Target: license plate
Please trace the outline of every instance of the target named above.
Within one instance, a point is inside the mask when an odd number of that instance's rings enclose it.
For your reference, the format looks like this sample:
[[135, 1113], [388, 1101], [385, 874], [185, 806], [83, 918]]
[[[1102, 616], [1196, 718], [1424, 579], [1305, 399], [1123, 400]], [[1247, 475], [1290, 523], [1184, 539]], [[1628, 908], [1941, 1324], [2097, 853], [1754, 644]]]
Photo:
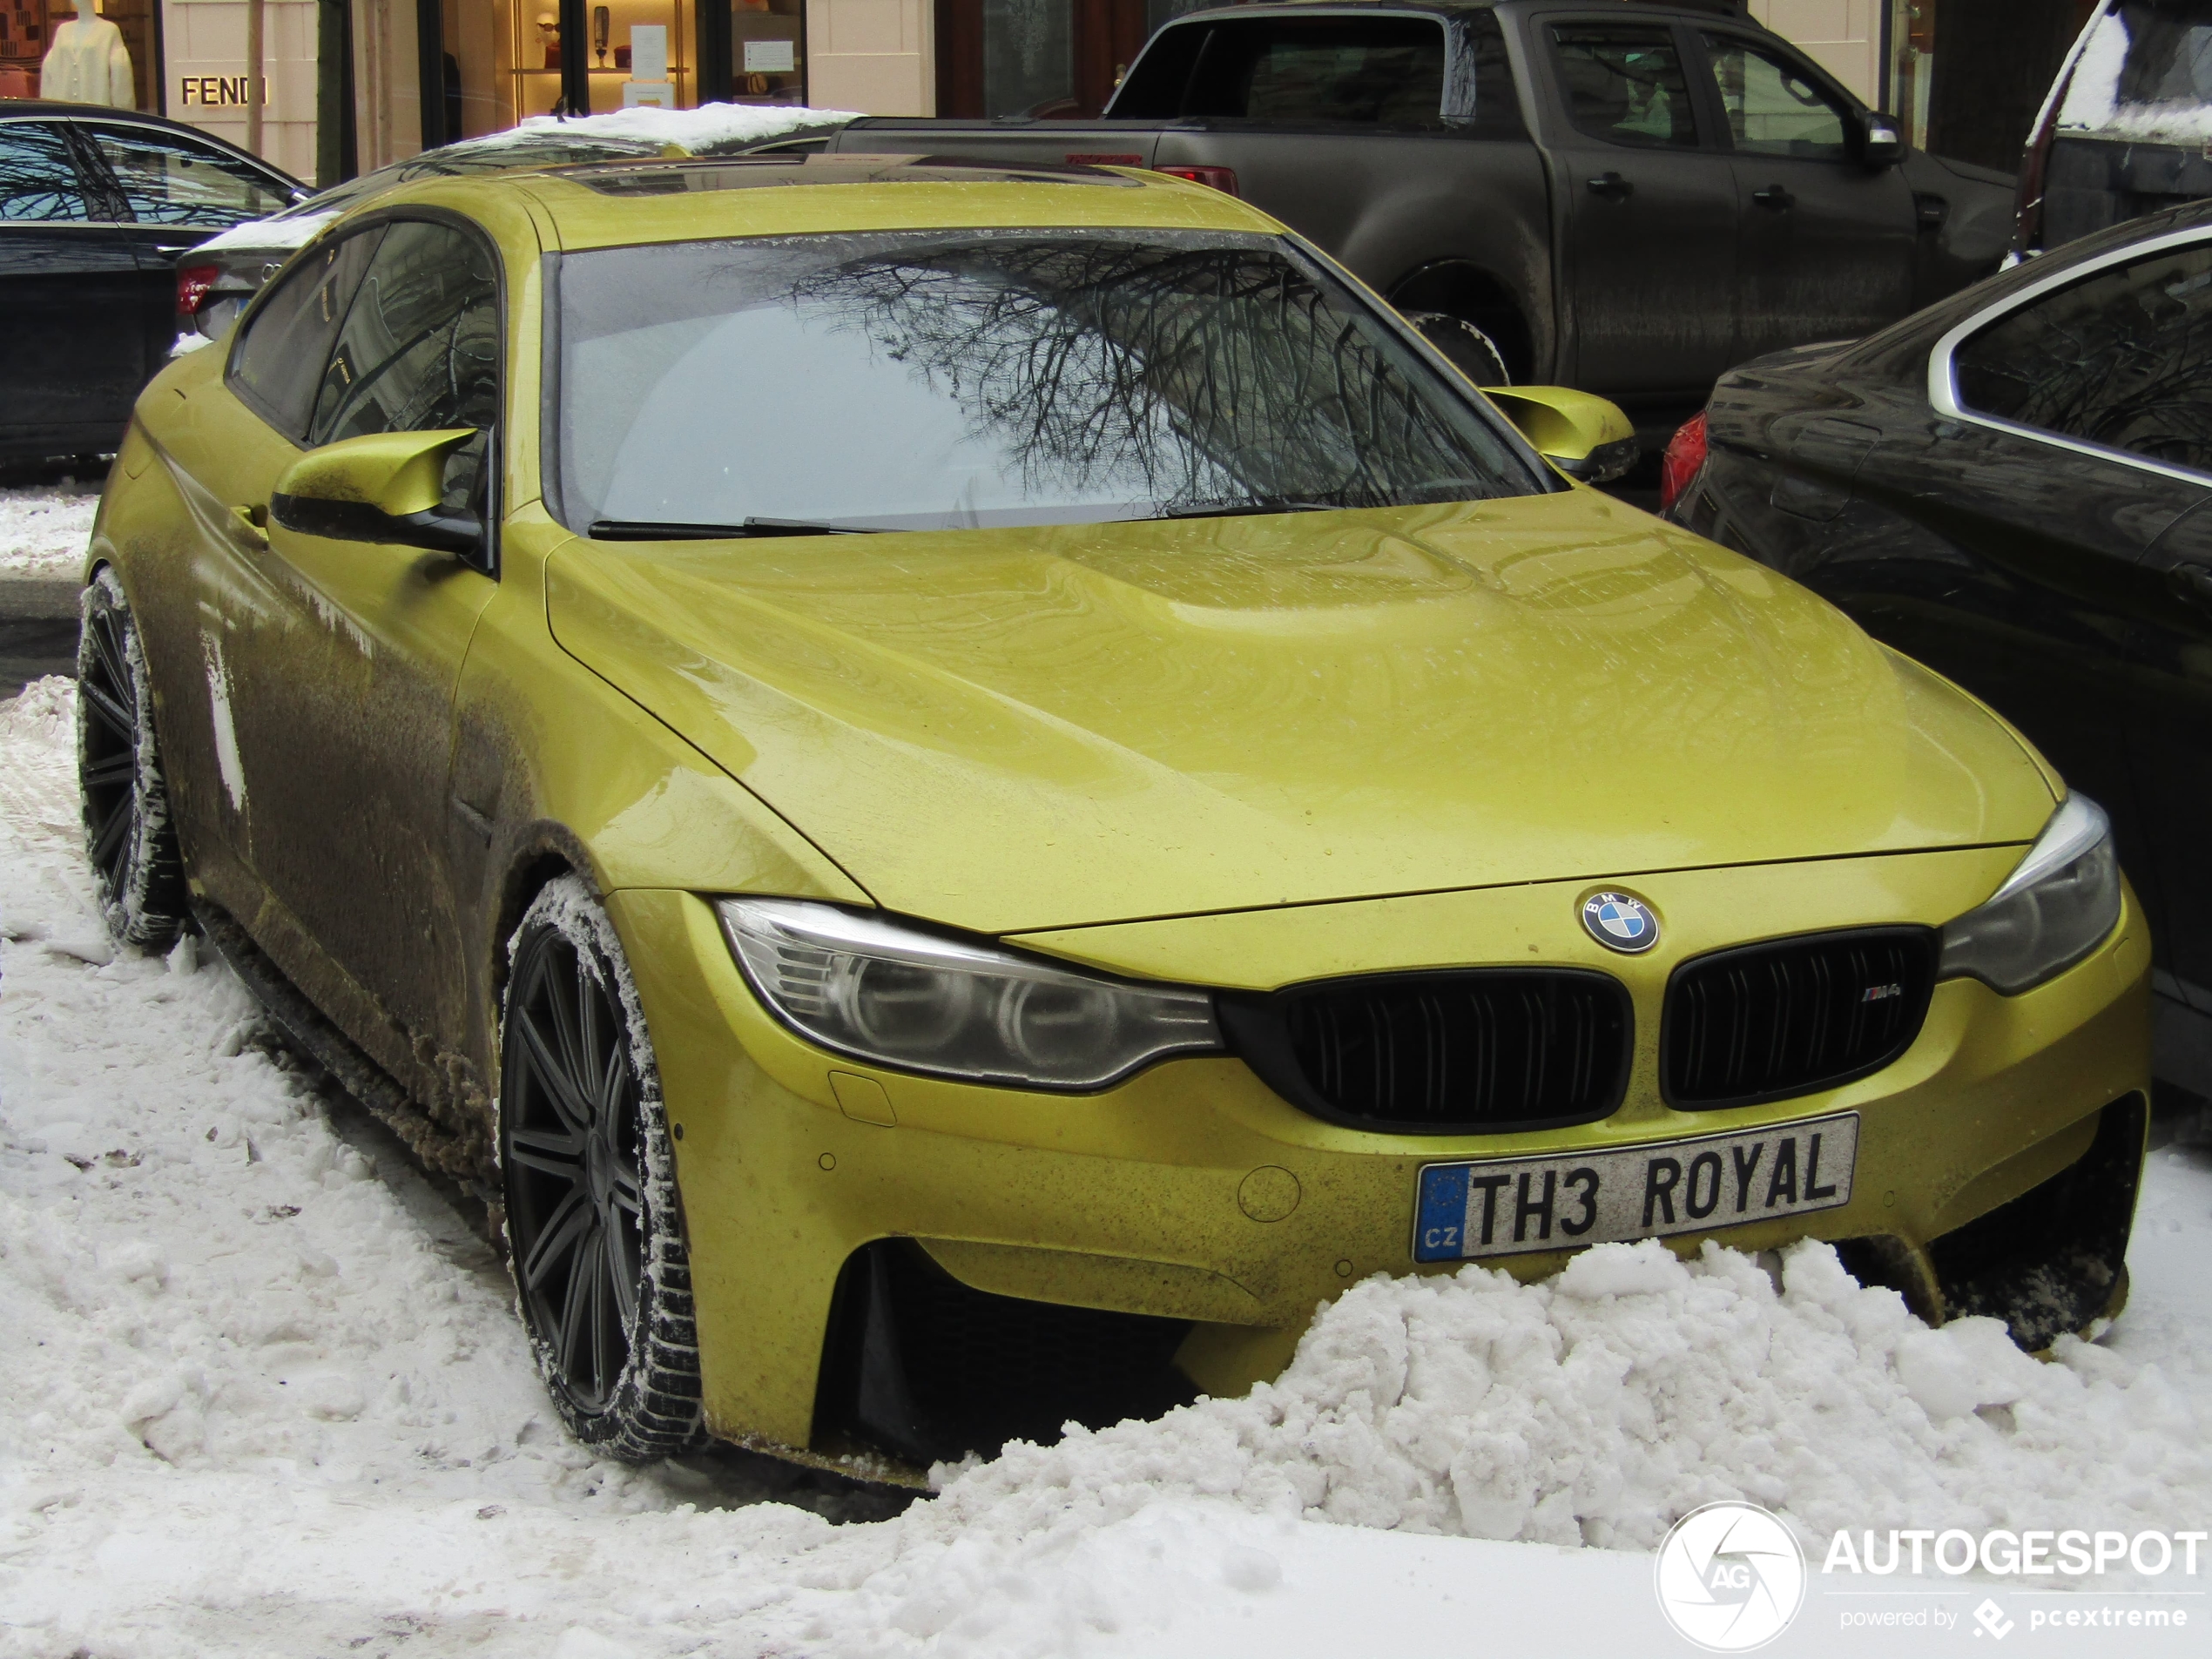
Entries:
[[1420, 1170], [1413, 1258], [1425, 1263], [1523, 1253], [1711, 1230], [1839, 1207], [1851, 1198], [1858, 1127], [1858, 1114], [1845, 1113], [1762, 1129], [1578, 1153], [1427, 1165]]

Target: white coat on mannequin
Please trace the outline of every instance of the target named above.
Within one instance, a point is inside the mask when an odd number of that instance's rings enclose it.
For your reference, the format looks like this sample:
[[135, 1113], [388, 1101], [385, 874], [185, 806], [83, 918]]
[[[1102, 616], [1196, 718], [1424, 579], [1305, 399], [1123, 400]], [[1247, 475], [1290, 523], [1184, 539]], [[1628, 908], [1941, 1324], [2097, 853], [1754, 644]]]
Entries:
[[132, 61], [121, 31], [115, 24], [91, 12], [91, 0], [84, 0], [76, 17], [54, 28], [52, 43], [41, 67], [40, 95], [43, 98], [131, 109], [136, 105]]

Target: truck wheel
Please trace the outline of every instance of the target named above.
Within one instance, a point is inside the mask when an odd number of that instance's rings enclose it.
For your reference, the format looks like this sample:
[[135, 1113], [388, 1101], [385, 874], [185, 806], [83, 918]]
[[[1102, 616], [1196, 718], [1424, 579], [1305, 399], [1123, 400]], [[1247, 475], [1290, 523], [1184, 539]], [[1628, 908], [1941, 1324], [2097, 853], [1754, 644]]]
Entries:
[[1433, 310], [1406, 313], [1407, 320], [1476, 386], [1505, 386], [1513, 383], [1502, 352], [1490, 335], [1476, 325], [1458, 316]]
[[539, 1370], [567, 1428], [581, 1441], [629, 1462], [645, 1462], [683, 1452], [701, 1440], [700, 1382], [688, 1257], [678, 1214], [673, 1159], [655, 1063], [632, 981], [611, 922], [583, 881], [570, 874], [549, 884], [527, 911], [514, 938], [503, 1017], [498, 1130], [509, 1257]]
[[186, 892], [157, 741], [151, 685], [140, 637], [119, 580], [105, 567], [84, 592], [78, 659], [77, 736], [81, 800], [88, 855], [106, 927], [116, 942], [150, 950], [165, 950], [177, 937], [186, 920]]

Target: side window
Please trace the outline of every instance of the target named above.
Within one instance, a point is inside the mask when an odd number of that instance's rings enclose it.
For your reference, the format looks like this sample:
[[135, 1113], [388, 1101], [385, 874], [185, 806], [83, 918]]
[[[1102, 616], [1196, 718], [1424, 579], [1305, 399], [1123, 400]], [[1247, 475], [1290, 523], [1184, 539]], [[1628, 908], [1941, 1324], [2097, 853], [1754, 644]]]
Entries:
[[0, 222], [43, 221], [84, 221], [91, 218], [78, 173], [60, 129], [43, 123], [14, 121], [0, 123]]
[[1707, 35], [1704, 38], [1736, 149], [1745, 152], [1840, 162], [1851, 159], [1850, 122], [1844, 109], [1796, 68], [1732, 37]]
[[2020, 308], [1965, 342], [1954, 352], [1953, 370], [1959, 402], [1967, 409], [2212, 474], [2212, 246], [2201, 245], [2160, 254], [2096, 274]]
[[1440, 24], [1407, 18], [1243, 21], [1214, 25], [1193, 69], [1181, 113], [1282, 123], [1351, 122], [1398, 129], [1441, 125], [1446, 49]]
[[222, 228], [276, 212], [290, 203], [288, 192], [244, 162], [211, 146], [149, 128], [126, 125], [85, 122], [78, 124], [117, 179], [127, 204], [138, 222]]
[[376, 227], [309, 253], [279, 280], [277, 287], [242, 324], [229, 361], [227, 378], [232, 389], [286, 436], [298, 441], [306, 434], [320, 386], [350, 300], [385, 232]]
[[[391, 225], [366, 272], [323, 375], [307, 439], [312, 447], [381, 432], [472, 428], [487, 434], [498, 420], [500, 320], [496, 256], [475, 238], [444, 224], [402, 221]], [[458, 507], [473, 499], [486, 445], [482, 436], [455, 454], [448, 465], [446, 503]]]
[[1551, 31], [1561, 84], [1573, 125], [1588, 135], [1617, 143], [1647, 146], [1693, 147], [1698, 143], [1688, 81], [1670, 30], [1645, 26], [1570, 24], [1553, 26]]

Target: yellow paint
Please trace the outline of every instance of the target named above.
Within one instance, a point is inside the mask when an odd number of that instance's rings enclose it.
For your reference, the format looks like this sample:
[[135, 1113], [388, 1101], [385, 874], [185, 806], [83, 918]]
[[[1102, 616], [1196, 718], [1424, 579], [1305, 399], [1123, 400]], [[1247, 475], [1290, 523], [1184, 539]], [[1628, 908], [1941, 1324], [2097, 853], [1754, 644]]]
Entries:
[[[537, 496], [542, 253], [553, 248], [907, 226], [1089, 225], [1269, 230], [1271, 222], [1221, 192], [1182, 185], [844, 185], [615, 198], [545, 174], [423, 182], [378, 199], [472, 215], [501, 246], [508, 308], [500, 577], [408, 552], [255, 546], [235, 521], [299, 455], [224, 389], [219, 352], [195, 353], [154, 381], [104, 506], [92, 558], [116, 564], [147, 628], [161, 729], [194, 883], [237, 915], [368, 1049], [421, 1094], [495, 1074], [497, 991], [516, 873], [572, 860], [602, 890], [637, 979], [678, 1143], [711, 1423], [756, 1444], [806, 1445], [832, 1287], [850, 1251], [886, 1235], [912, 1236], [957, 1277], [1003, 1293], [1197, 1319], [1180, 1360], [1206, 1388], [1229, 1393], [1279, 1368], [1313, 1307], [1371, 1272], [1408, 1272], [1415, 1175], [1425, 1161], [1635, 1143], [1855, 1109], [1863, 1119], [1854, 1200], [1844, 1209], [1721, 1232], [1742, 1248], [1880, 1232], [1919, 1246], [2031, 1186], [2072, 1154], [2106, 1103], [2148, 1087], [2149, 950], [2138, 908], [2085, 963], [2019, 998], [1946, 981], [1904, 1058], [1847, 1087], [1764, 1107], [1686, 1115], [1659, 1097], [1656, 1046], [1666, 974], [1691, 954], [1764, 937], [1869, 923], [1943, 923], [1992, 894], [2051, 813], [2057, 781], [2000, 720], [1772, 572], [1584, 489], [1507, 502], [1230, 520], [664, 545], [590, 543], [551, 520]], [[1638, 1034], [1627, 1100], [1609, 1119], [1538, 1134], [1403, 1136], [1325, 1123], [1290, 1107], [1231, 1057], [1178, 1058], [1095, 1096], [1053, 1096], [906, 1076], [823, 1053], [769, 1018], [738, 973], [707, 899], [743, 891], [884, 906], [1142, 978], [1249, 988], [1382, 968], [1494, 963], [1593, 966], [1628, 986]], [[226, 813], [207, 731], [202, 637], [226, 639], [234, 696], [276, 719], [318, 630], [361, 659], [444, 680], [450, 730], [420, 738], [450, 812], [421, 831], [453, 934], [435, 945], [444, 1001], [421, 1013], [347, 969], [275, 890], [251, 819]], [[1576, 900], [1598, 881], [1632, 887], [1662, 919], [1659, 946], [1635, 959], [1602, 951], [1577, 925]], [[1555, 1255], [1512, 1258], [1516, 1276], [1554, 1271]]]

